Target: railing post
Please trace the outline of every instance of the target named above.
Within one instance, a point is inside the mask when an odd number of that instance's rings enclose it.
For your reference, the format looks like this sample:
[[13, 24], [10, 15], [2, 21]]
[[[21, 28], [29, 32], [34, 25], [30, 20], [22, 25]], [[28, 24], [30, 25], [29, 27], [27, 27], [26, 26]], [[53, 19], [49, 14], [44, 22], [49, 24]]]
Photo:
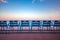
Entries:
[[30, 24], [29, 31], [33, 30], [32, 29], [31, 22], [33, 21], [29, 20], [29, 26]]
[[52, 31], [54, 31], [54, 27], [53, 24], [54, 26], [54, 21], [52, 19], [51, 22], [51, 27]]
[[9, 23], [9, 21], [7, 21], [7, 25], [8, 29], [6, 30], [10, 30]]
[[42, 23], [43, 25], [43, 21], [41, 19], [41, 31], [43, 30]]

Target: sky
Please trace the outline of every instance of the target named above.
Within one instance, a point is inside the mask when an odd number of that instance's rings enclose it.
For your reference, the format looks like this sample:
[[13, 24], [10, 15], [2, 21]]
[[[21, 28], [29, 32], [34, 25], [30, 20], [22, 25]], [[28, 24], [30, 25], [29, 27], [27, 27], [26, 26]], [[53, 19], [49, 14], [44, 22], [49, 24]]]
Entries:
[[23, 20], [21, 19], [28, 20], [36, 20], [34, 19], [39, 20], [60, 20], [60, 0], [0, 0], [0, 20]]

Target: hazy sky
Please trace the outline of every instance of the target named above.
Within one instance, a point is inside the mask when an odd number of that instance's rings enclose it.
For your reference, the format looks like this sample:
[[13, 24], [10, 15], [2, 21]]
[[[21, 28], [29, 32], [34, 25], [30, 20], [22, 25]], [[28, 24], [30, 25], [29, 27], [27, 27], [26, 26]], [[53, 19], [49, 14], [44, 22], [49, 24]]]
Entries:
[[48, 19], [53, 20], [51, 19], [55, 20], [53, 19], [60, 20], [60, 0], [0, 0], [0, 20], [3, 19], [1, 20], [5, 19], [4, 20], [8, 19], [6, 20], [10, 19], [8, 20], [15, 19], [20, 19], [18, 20], [23, 19], [32, 19], [30, 20], [34, 19], [37, 19], [44, 20], [42, 19], [47, 20]]

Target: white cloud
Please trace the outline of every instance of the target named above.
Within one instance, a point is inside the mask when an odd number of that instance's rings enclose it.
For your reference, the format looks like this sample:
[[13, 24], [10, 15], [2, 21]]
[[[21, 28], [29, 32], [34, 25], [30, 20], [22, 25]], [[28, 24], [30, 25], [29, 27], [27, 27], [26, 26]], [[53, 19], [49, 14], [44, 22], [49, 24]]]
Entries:
[[32, 0], [32, 3], [36, 2], [34, 1], [36, 0]]
[[45, 0], [40, 0], [40, 2], [43, 2]]
[[[37, 0], [38, 1], [43, 2], [45, 0]], [[31, 0], [33, 1], [32, 2], [33, 4], [36, 0]]]
[[7, 0], [0, 0], [0, 2], [7, 3]]

